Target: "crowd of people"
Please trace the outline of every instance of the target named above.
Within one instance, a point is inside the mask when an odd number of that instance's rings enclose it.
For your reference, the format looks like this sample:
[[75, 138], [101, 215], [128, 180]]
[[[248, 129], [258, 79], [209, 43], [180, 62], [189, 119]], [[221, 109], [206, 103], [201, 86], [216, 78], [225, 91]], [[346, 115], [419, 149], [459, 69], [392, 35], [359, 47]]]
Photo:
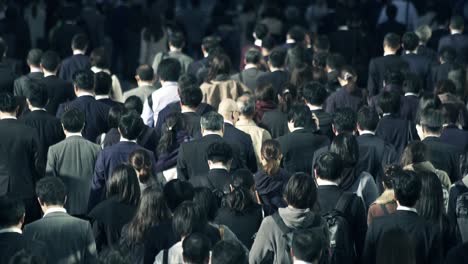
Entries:
[[195, 1], [110, 1], [0, 1], [0, 263], [17, 264], [68, 263], [243, 264], [358, 264], [468, 264], [468, 35], [464, 35], [467, 1], [321, 1]]

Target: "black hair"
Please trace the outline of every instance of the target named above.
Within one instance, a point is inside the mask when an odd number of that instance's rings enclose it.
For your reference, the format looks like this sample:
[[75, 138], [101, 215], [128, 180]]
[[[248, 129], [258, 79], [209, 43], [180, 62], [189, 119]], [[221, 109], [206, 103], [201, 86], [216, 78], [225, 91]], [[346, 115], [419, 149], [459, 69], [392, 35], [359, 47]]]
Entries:
[[135, 95], [129, 97], [125, 100], [124, 107], [129, 111], [135, 111], [140, 115], [141, 115], [143, 108], [143, 103], [141, 100], [141, 98]]
[[196, 86], [192, 87], [194, 88], [189, 88], [181, 90], [179, 93], [180, 97], [180, 101], [182, 105], [192, 108], [197, 108], [200, 104], [201, 103], [203, 98], [203, 94], [200, 88]]
[[438, 176], [433, 172], [426, 171], [422, 171], [417, 173], [421, 180], [421, 193], [419, 198], [416, 203], [415, 207], [419, 215], [431, 223], [435, 224], [438, 228], [440, 232], [443, 232], [445, 213], [444, 199], [443, 196], [442, 184]]
[[232, 191], [225, 195], [222, 202], [222, 206], [226, 208], [237, 214], [242, 214], [245, 210], [249, 208], [255, 204], [255, 201], [252, 192], [248, 189], [241, 187], [234, 187]]
[[280, 158], [282, 154], [281, 149], [280, 143], [278, 141], [271, 139], [267, 139], [269, 140], [265, 140], [262, 144], [261, 150], [261, 154], [262, 158], [266, 160], [266, 164], [262, 164], [263, 170], [267, 175], [271, 176], [276, 174], [280, 168]]
[[312, 68], [312, 67], [306, 64], [301, 64], [296, 67], [293, 68], [291, 74], [290, 79], [290, 83], [295, 86], [297, 87], [301, 87], [305, 84], [310, 82], [313, 81]]
[[202, 210], [205, 214], [207, 218], [208, 221], [211, 222], [215, 220], [219, 207], [219, 203], [217, 198], [211, 189], [210, 189], [206, 187], [195, 187], [194, 190], [193, 202], [197, 204]]
[[310, 110], [306, 105], [300, 104], [296, 104], [291, 107], [287, 117], [289, 122], [293, 122], [294, 123], [294, 127], [310, 127], [310, 126], [312, 122], [312, 114]]
[[457, 16], [453, 16], [450, 21], [450, 28], [452, 29], [459, 30], [463, 30], [464, 28], [464, 20], [462, 16], [456, 15]]
[[325, 35], [320, 35], [316, 37], [313, 43], [313, 47], [319, 52], [328, 52], [330, 48], [330, 42], [329, 38]]
[[163, 191], [165, 196], [167, 200], [167, 203], [172, 212], [184, 201], [190, 201], [193, 199], [194, 193], [193, 187], [191, 183], [186, 181], [182, 181], [178, 179], [175, 179], [168, 182], [164, 185]]
[[358, 77], [356, 70], [355, 71], [354, 67], [347, 65], [343, 65], [339, 70], [339, 75], [338, 77], [343, 80], [349, 81], [353, 81], [353, 79]]
[[47, 105], [48, 101], [48, 94], [47, 89], [43, 83], [32, 79], [28, 79], [24, 84], [24, 88], [26, 89], [27, 96], [26, 96], [30, 103], [33, 107], [43, 108]]
[[355, 136], [345, 133], [343, 133], [336, 136], [333, 140], [330, 146], [330, 151], [336, 153], [341, 157], [344, 167], [352, 167], [358, 163], [359, 159], [359, 146]]
[[58, 54], [54, 51], [49, 50], [49, 51], [44, 52], [41, 57], [41, 61], [40, 63], [44, 69], [50, 72], [53, 72], [57, 70], [59, 66], [60, 62], [60, 58]]
[[120, 164], [114, 168], [111, 176], [107, 182], [107, 198], [113, 197], [117, 198], [119, 202], [131, 205], [137, 205], [139, 201], [140, 197], [140, 190], [138, 178], [137, 174], [135, 170], [132, 166], [125, 164]]
[[416, 141], [409, 143], [405, 148], [401, 158], [401, 162], [402, 166], [406, 166], [412, 164], [420, 163], [426, 161], [427, 161], [427, 148], [425, 144], [419, 141]]
[[160, 155], [170, 153], [176, 149], [180, 146], [177, 140], [178, 135], [181, 131], [185, 131], [186, 128], [183, 116], [183, 114], [175, 112], [168, 115], [163, 124], [162, 129], [162, 134], [157, 147], [157, 154]]
[[262, 40], [263, 39], [268, 35], [268, 28], [265, 24], [261, 23], [257, 23], [254, 29], [254, 32], [257, 38]]
[[333, 115], [333, 120], [332, 122], [335, 130], [339, 133], [353, 133], [356, 128], [357, 118], [355, 111], [354, 112], [351, 108], [343, 107], [345, 108], [341, 108], [337, 109]]
[[143, 121], [140, 116], [134, 110], [123, 115], [120, 119], [118, 127], [122, 137], [129, 140], [133, 140], [137, 138], [141, 133], [144, 127], [144, 125]]
[[410, 73], [408, 73], [405, 78], [402, 88], [404, 93], [413, 93], [417, 95], [422, 91], [423, 84], [421, 79], [418, 75]]
[[160, 80], [166, 81], [177, 82], [180, 76], [182, 70], [180, 62], [176, 59], [172, 58], [166, 58], [160, 62], [158, 66], [157, 73], [158, 76]]
[[396, 50], [397, 49], [400, 47], [400, 37], [398, 34], [392, 33], [387, 33], [384, 38], [384, 44], [392, 49]]
[[201, 116], [200, 122], [201, 128], [210, 131], [219, 131], [223, 129], [224, 125], [224, 120], [223, 116], [216, 112], [212, 111], [209, 112]]
[[413, 32], [407, 32], [403, 35], [402, 40], [402, 44], [404, 49], [409, 51], [413, 51], [416, 50], [419, 44], [419, 37]]
[[81, 34], [76, 34], [72, 39], [72, 49], [80, 50], [84, 50], [87, 48], [88, 44], [88, 37], [84, 34], [79, 33]]
[[441, 80], [437, 82], [435, 86], [434, 93], [436, 95], [448, 93], [455, 94], [456, 92], [456, 87], [455, 83], [451, 80], [447, 80], [449, 79], [445, 80]]
[[444, 104], [442, 107], [442, 111], [444, 118], [446, 124], [457, 124], [457, 123], [459, 120], [461, 112], [459, 107], [455, 104], [452, 103], [448, 104]]
[[386, 189], [393, 189], [394, 183], [394, 179], [397, 175], [403, 171], [403, 169], [400, 165], [392, 164], [393, 165], [389, 165], [385, 166], [382, 181], [385, 188]]
[[269, 61], [273, 67], [278, 68], [280, 68], [284, 66], [285, 65], [287, 52], [285, 49], [278, 47], [279, 48], [274, 48], [269, 55]]
[[182, 254], [184, 263], [199, 264], [204, 264], [209, 262], [211, 243], [209, 239], [205, 235], [201, 233], [192, 233], [187, 237], [183, 239], [182, 246], [183, 251]]
[[272, 36], [268, 35], [262, 39], [262, 48], [263, 48], [267, 50], [273, 50], [275, 48], [276, 44], [276, 39]]
[[396, 174], [393, 182], [394, 186], [395, 198], [399, 203], [400, 205], [410, 207], [414, 207], [416, 203], [420, 196], [421, 188], [421, 177], [416, 173], [412, 171], [402, 171]]
[[395, 92], [391, 92], [385, 91], [383, 92], [382, 92], [378, 99], [378, 104], [380, 109], [384, 114], [386, 113], [395, 114], [399, 112], [400, 108], [400, 99], [401, 99], [399, 94]]
[[245, 54], [245, 59], [246, 63], [256, 64], [260, 63], [261, 59], [262, 59], [262, 55], [260, 51], [258, 49], [254, 48], [250, 48]]
[[223, 74], [230, 74], [232, 65], [230, 59], [226, 54], [222, 53], [218, 53], [213, 56], [210, 61], [210, 65], [206, 79], [207, 82], [211, 82], [212, 80], [216, 79], [217, 76]]
[[248, 264], [248, 259], [245, 253], [243, 246], [239, 242], [232, 240], [220, 240], [212, 249], [211, 264]]
[[367, 106], [362, 106], [359, 110], [357, 114], [357, 123], [361, 130], [368, 130], [374, 132], [377, 128], [379, 121], [379, 117], [377, 112], [372, 108]]
[[153, 81], [154, 77], [154, 72], [153, 67], [147, 64], [145, 64], [139, 66], [136, 71], [136, 75], [138, 76], [140, 80], [145, 81]]
[[319, 157], [316, 162], [315, 167], [316, 172], [317, 176], [323, 179], [331, 181], [337, 181], [341, 176], [343, 168], [343, 163], [341, 157], [337, 154], [333, 152], [326, 152]]
[[126, 113], [127, 113], [127, 109], [122, 105], [118, 104], [116, 104], [109, 109], [108, 118], [108, 125], [109, 129], [112, 128], [118, 128], [120, 121], [121, 117]]
[[107, 53], [104, 47], [97, 47], [99, 48], [95, 48], [91, 53], [89, 58], [92, 66], [94, 66], [101, 69], [107, 69], [111, 66], [110, 65]]
[[376, 250], [376, 257], [377, 263], [382, 264], [392, 264], [399, 263], [412, 264], [416, 264], [416, 258], [415, 254], [416, 250], [415, 244], [408, 233], [400, 228], [393, 228], [383, 233], [378, 243]]
[[237, 104], [238, 104], [240, 113], [244, 116], [252, 118], [255, 114], [256, 104], [254, 99], [250, 96], [248, 96], [248, 98], [244, 100], [240, 101], [238, 99]]
[[33, 66], [39, 67], [41, 62], [41, 58], [43, 53], [42, 50], [38, 49], [32, 49], [28, 52], [27, 57], [27, 63]]
[[255, 183], [253, 174], [247, 169], [238, 169], [232, 173], [232, 180], [231, 185], [235, 188], [244, 188], [249, 190], [253, 187]]
[[170, 45], [176, 48], [183, 48], [183, 47], [185, 43], [185, 38], [183, 33], [181, 32], [171, 32], [173, 33], [169, 35], [169, 41]]
[[173, 215], [173, 219], [172, 223], [175, 234], [179, 237], [186, 237], [193, 233], [199, 232], [203, 232], [208, 224], [206, 215], [199, 205], [191, 201], [184, 201], [176, 208]]
[[279, 107], [282, 113], [288, 113], [291, 108], [296, 101], [298, 94], [298, 92], [296, 86], [290, 83], [287, 83], [282, 86], [281, 87], [278, 94], [279, 103]]
[[321, 257], [324, 246], [324, 242], [322, 237], [316, 232], [309, 230], [302, 230], [300, 231], [296, 231], [293, 233], [292, 240], [291, 251], [295, 259], [303, 261], [309, 263], [314, 263]]
[[257, 101], [274, 102], [276, 102], [276, 96], [275, 91], [271, 83], [264, 83], [262, 84], [257, 84], [257, 89], [255, 89], [255, 97]]
[[427, 107], [421, 111], [419, 118], [419, 124], [425, 129], [432, 133], [436, 133], [437, 134], [441, 132], [444, 123], [444, 118], [443, 114], [441, 110], [433, 107]]
[[324, 52], [317, 52], [313, 54], [313, 57], [312, 62], [313, 66], [317, 67], [321, 69], [323, 69], [326, 67], [327, 61], [328, 53]]
[[80, 71], [76, 71], [73, 75], [73, 82], [79, 89], [87, 91], [93, 91], [94, 87], [94, 73], [90, 70], [78, 70]]
[[290, 38], [294, 40], [298, 43], [303, 42], [305, 39], [305, 35], [306, 35], [305, 31], [302, 27], [298, 26], [294, 26], [290, 28], [287, 33], [290, 37]]
[[313, 208], [316, 202], [317, 198], [317, 187], [311, 176], [303, 172], [299, 172], [292, 175], [287, 184], [284, 190], [284, 197], [288, 204], [293, 207], [298, 209], [302, 209]]
[[346, 61], [344, 57], [340, 54], [336, 53], [332, 53], [328, 55], [326, 61], [326, 66], [331, 69], [334, 70], [339, 71], [346, 63]]
[[36, 183], [36, 187], [35, 189], [37, 197], [40, 199], [41, 203], [51, 206], [51, 205], [62, 206], [64, 205], [66, 198], [66, 189], [65, 185], [61, 179], [57, 177], [46, 177], [41, 179]]
[[388, 20], [394, 20], [396, 17], [398, 9], [395, 5], [391, 4], [388, 4], [386, 7], [386, 13]]
[[4, 58], [8, 47], [6, 41], [4, 39], [0, 37], [0, 62], [3, 61]]
[[97, 95], [109, 95], [110, 92], [112, 88], [112, 80], [111, 75], [103, 71], [99, 72], [98, 72], [94, 74], [95, 80], [94, 88], [96, 96]]
[[179, 91], [183, 91], [184, 89], [188, 89], [195, 88], [193, 87], [199, 88], [197, 85], [198, 81], [196, 77], [192, 74], [190, 74], [186, 73], [186, 74], [181, 75], [178, 80], [178, 87]]
[[317, 106], [323, 105], [328, 96], [325, 87], [321, 84], [317, 82], [309, 82], [311, 83], [307, 83], [302, 86], [302, 93], [303, 97], [307, 103], [314, 105], [319, 105]]
[[206, 152], [206, 156], [208, 161], [216, 162], [222, 162], [220, 163], [226, 164], [231, 160], [233, 159], [233, 153], [232, 148], [228, 143], [224, 142], [215, 142], [211, 144], [207, 148]]
[[12, 197], [8, 196], [0, 196], [0, 229], [6, 228], [17, 225], [21, 222], [22, 219], [25, 214], [25, 207], [23, 201], [17, 198]]
[[439, 56], [441, 59], [443, 61], [447, 63], [452, 63], [455, 61], [456, 57], [456, 51], [453, 47], [447, 46], [445, 46], [441, 48], [439, 52]]
[[286, 59], [286, 64], [290, 70], [294, 70], [295, 68], [302, 67], [309, 64], [308, 59], [308, 55], [306, 49], [301, 45], [297, 45], [293, 47], [289, 49], [288, 48]]
[[85, 116], [83, 112], [76, 108], [70, 108], [62, 114], [61, 118], [61, 122], [64, 129], [72, 133], [76, 133], [81, 132], [85, 125]]
[[138, 149], [130, 153], [128, 162], [138, 173], [138, 177], [140, 182], [142, 183], [146, 183], [152, 176], [153, 160], [150, 152], [144, 149]]
[[220, 47], [220, 40], [218, 37], [214, 36], [208, 36], [202, 39], [202, 46], [206, 51], [209, 54], [214, 50]]

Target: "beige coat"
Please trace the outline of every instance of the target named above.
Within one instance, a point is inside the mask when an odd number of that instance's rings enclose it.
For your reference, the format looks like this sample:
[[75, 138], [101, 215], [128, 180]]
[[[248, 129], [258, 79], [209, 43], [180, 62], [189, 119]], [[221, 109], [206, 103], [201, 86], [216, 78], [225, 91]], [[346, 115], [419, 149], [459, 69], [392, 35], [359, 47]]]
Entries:
[[246, 86], [239, 82], [234, 80], [230, 80], [220, 81], [213, 80], [210, 82], [206, 82], [201, 85], [201, 89], [203, 94], [203, 102], [209, 104], [217, 109], [220, 102], [224, 99], [229, 98], [235, 100], [243, 94], [250, 91]]
[[257, 125], [253, 120], [249, 120], [244, 119], [237, 121], [235, 127], [244, 132], [250, 135], [250, 136], [252, 140], [255, 153], [257, 162], [258, 169], [262, 167], [260, 160], [261, 150], [262, 143], [266, 140], [272, 138], [269, 132], [266, 130], [257, 126]]

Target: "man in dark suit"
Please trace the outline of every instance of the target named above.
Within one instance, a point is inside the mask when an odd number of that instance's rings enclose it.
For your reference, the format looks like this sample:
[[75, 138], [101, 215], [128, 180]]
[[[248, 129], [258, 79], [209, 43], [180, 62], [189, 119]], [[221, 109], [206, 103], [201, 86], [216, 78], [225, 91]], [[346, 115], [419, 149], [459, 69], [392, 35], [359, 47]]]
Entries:
[[24, 231], [25, 237], [30, 240], [40, 240], [47, 244], [47, 251], [49, 254], [49, 263], [95, 263], [97, 260], [97, 255], [96, 246], [91, 226], [88, 221], [73, 217], [68, 214], [63, 206], [66, 199], [66, 193], [65, 186], [59, 178], [55, 177], [46, 177], [38, 182], [36, 188], [36, 193], [44, 215], [43, 218], [25, 226]]
[[[378, 25], [377, 24], [376, 32], [378, 32], [377, 41], [378, 43], [382, 43], [385, 37], [388, 33], [394, 33], [401, 36], [406, 30], [406, 26], [396, 21], [397, 12], [398, 10], [396, 6], [392, 4], [388, 4], [386, 9], [387, 21], [384, 22]], [[378, 48], [378, 53], [382, 52], [382, 48]]]
[[310, 127], [310, 123], [312, 122], [311, 113], [308, 107], [304, 105], [294, 105], [288, 114], [288, 127], [291, 132], [277, 139], [281, 146], [281, 150], [283, 155], [283, 165], [286, 170], [291, 173], [300, 172], [304, 172], [308, 173], [312, 172], [312, 158], [315, 151], [324, 146], [328, 146], [330, 142], [327, 137], [316, 133], [312, 130], [305, 127]]
[[437, 56], [437, 52], [427, 46], [428, 41], [431, 39], [432, 34], [432, 30], [430, 26], [426, 25], [420, 25], [415, 31], [415, 32], [419, 39], [419, 44], [417, 48], [417, 54], [425, 57], [430, 60], [431, 63], [433, 64], [437, 63], [438, 58]]
[[318, 123], [318, 127], [321, 134], [325, 135], [331, 140], [334, 135], [332, 129], [332, 122], [333, 118], [332, 114], [328, 113], [323, 109], [323, 105], [327, 97], [327, 93], [325, 88], [322, 84], [313, 82], [315, 83], [309, 83], [304, 85], [303, 90], [303, 97], [304, 101], [309, 108], [312, 113], [313, 118], [316, 123]]
[[195, 86], [194, 88], [185, 89], [180, 92], [180, 100], [181, 98], [180, 104], [182, 116], [185, 122], [185, 129], [188, 133], [190, 137], [195, 138], [201, 138], [201, 134], [200, 119], [201, 117], [197, 110], [201, 102], [203, 97], [202, 92], [200, 88]]
[[[208, 146], [216, 142], [227, 142], [223, 139], [224, 127], [224, 121], [222, 116], [215, 112], [209, 112], [201, 117], [201, 129], [203, 137], [199, 139], [181, 144], [179, 150], [177, 161], [177, 177], [180, 179], [190, 181], [194, 187], [210, 187], [207, 175], [208, 175], [209, 169], [206, 155]], [[233, 161], [231, 167], [231, 171], [242, 167], [242, 163], [239, 159], [240, 154], [239, 147], [236, 145], [230, 144], [233, 151]]]
[[76, 73], [74, 77], [74, 88], [77, 98], [70, 102], [61, 104], [57, 112], [57, 116], [59, 119], [64, 112], [71, 108], [76, 108], [83, 112], [86, 120], [83, 135], [86, 139], [94, 142], [98, 135], [107, 132], [108, 129], [107, 120], [110, 107], [103, 103], [96, 101], [94, 97], [94, 73], [90, 70], [84, 70]]
[[443, 142], [440, 138], [444, 121], [443, 114], [441, 110], [429, 107], [421, 111], [419, 123], [417, 126], [417, 130], [420, 137], [427, 148], [428, 156], [428, 160], [433, 164], [436, 169], [445, 171], [448, 175], [452, 183], [460, 180], [459, 164], [460, 156], [463, 152], [457, 147]]
[[76, 97], [74, 91], [72, 83], [65, 81], [61, 79], [56, 76], [59, 64], [60, 64], [60, 59], [57, 53], [53, 51], [47, 51], [42, 54], [40, 65], [41, 68], [44, 73], [44, 77], [42, 81], [47, 88], [49, 101], [45, 108], [46, 108], [47, 112], [55, 116], [57, 113], [58, 108], [60, 104], [72, 100]]
[[[355, 194], [342, 191], [339, 186], [340, 179], [343, 168], [343, 162], [338, 154], [330, 152], [326, 152], [318, 158], [314, 169], [317, 186], [317, 200], [322, 214], [329, 212], [336, 208], [339, 201], [346, 201], [344, 208], [340, 208], [349, 225], [350, 235], [354, 243], [357, 255], [355, 260], [359, 260], [363, 251], [366, 231], [367, 229], [367, 216], [362, 199]], [[345, 263], [353, 263], [353, 261], [349, 261]]]
[[218, 113], [222, 115], [224, 119], [224, 131], [223, 138], [228, 142], [232, 144], [236, 144], [239, 146], [241, 154], [240, 158], [249, 170], [254, 174], [257, 170], [257, 165], [255, 153], [252, 140], [250, 135], [236, 128], [235, 125], [239, 118], [240, 112], [236, 102], [231, 99], [223, 99], [219, 105], [218, 109]]
[[89, 70], [91, 67], [91, 65], [89, 57], [85, 55], [86, 50], [88, 46], [88, 38], [83, 34], [78, 34], [73, 37], [72, 41], [72, 45], [71, 47], [73, 51], [73, 55], [65, 59], [62, 63], [59, 72], [59, 77], [63, 80], [68, 81], [72, 81], [75, 72], [83, 70]]
[[230, 168], [232, 163], [233, 155], [231, 146], [225, 142], [214, 142], [208, 146], [206, 154], [209, 168], [210, 168], [208, 175], [209, 189], [224, 192], [226, 186], [229, 191], [229, 185], [232, 181], [230, 174]]
[[14, 85], [14, 95], [23, 97], [23, 98], [27, 96], [26, 82], [31, 80], [35, 81], [42, 80], [44, 76], [40, 66], [42, 51], [39, 49], [33, 49], [29, 51], [26, 61], [29, 67], [30, 71], [27, 75], [22, 76], [15, 80]]
[[402, 89], [404, 94], [401, 97], [400, 118], [414, 122], [416, 118], [417, 110], [418, 112], [419, 104], [420, 100], [419, 95], [422, 89], [422, 85], [421, 81], [417, 75], [413, 74], [407, 74], [405, 80], [404, 80]]
[[279, 94], [285, 83], [287, 83], [289, 78], [288, 73], [285, 69], [285, 62], [287, 53], [285, 49], [280, 48], [276, 48], [272, 50], [269, 56], [268, 67], [269, 65], [270, 72], [268, 72], [261, 74], [257, 77], [256, 86], [263, 86], [270, 83], [273, 87], [275, 95]]
[[258, 68], [261, 66], [262, 55], [259, 50], [255, 48], [251, 48], [246, 52], [245, 57], [245, 64], [244, 70], [236, 74], [231, 76], [231, 79], [236, 80], [244, 84], [254, 93], [256, 86], [256, 81], [258, 76], [264, 72]]
[[28, 255], [39, 257], [42, 256], [42, 259], [46, 260], [47, 252], [47, 248], [45, 244], [39, 241], [29, 241], [22, 235], [22, 231], [21, 229], [23, 225], [25, 216], [25, 208], [23, 202], [17, 199], [11, 198], [7, 196], [1, 196], [0, 199], [0, 263], [8, 263], [9, 259], [21, 250], [25, 250]]
[[432, 92], [433, 88], [431, 85], [431, 61], [427, 58], [421, 55], [417, 54], [417, 49], [419, 42], [419, 38], [415, 33], [411, 32], [406, 32], [402, 38], [402, 42], [404, 53], [401, 57], [404, 61], [406, 61], [409, 67], [409, 72], [415, 74], [419, 77], [423, 84], [424, 89], [428, 92]]
[[40, 209], [35, 198], [34, 189], [35, 184], [44, 174], [44, 169], [40, 154], [40, 144], [36, 130], [24, 124], [20, 121], [16, 120], [16, 113], [18, 109], [15, 98], [10, 93], [2, 93], [0, 96], [0, 189], [0, 195], [9, 195], [12, 197], [22, 199], [26, 207], [26, 223], [32, 222], [40, 217]]
[[457, 68], [458, 66], [456, 62], [455, 61], [457, 56], [456, 53], [455, 49], [449, 46], [447, 46], [442, 48], [439, 52], [439, 60], [440, 64], [433, 67], [432, 70], [432, 84], [435, 85], [440, 81], [449, 79], [448, 78], [449, 72]]
[[417, 264], [422, 264], [441, 263], [442, 259], [442, 252], [439, 239], [441, 235], [438, 230], [434, 228], [420, 216], [414, 207], [420, 195], [421, 187], [421, 182], [420, 175], [410, 171], [401, 171], [395, 176], [394, 183], [395, 198], [397, 202], [398, 206], [395, 213], [380, 217], [373, 220], [368, 228], [366, 237], [362, 263], [368, 264], [375, 263], [378, 244], [380, 240], [386, 232], [395, 228], [400, 228], [411, 237], [414, 244], [414, 253]]
[[50, 146], [57, 143], [65, 138], [59, 119], [52, 115], [46, 112], [45, 107], [48, 101], [47, 91], [43, 84], [39, 82], [28, 81], [24, 84], [27, 92], [26, 99], [30, 112], [21, 117], [20, 120], [27, 125], [36, 129], [41, 148], [40, 151], [41, 159], [45, 164], [48, 150]]
[[465, 65], [468, 61], [468, 36], [463, 34], [464, 28], [464, 21], [463, 17], [457, 15], [451, 18], [450, 25], [449, 24], [450, 31], [450, 35], [440, 38], [438, 50], [440, 51], [443, 47], [447, 47], [448, 46], [454, 48], [456, 52], [456, 61], [461, 64]]
[[213, 36], [207, 36], [202, 40], [201, 49], [203, 54], [203, 58], [199, 60], [192, 62], [187, 69], [187, 73], [191, 75], [196, 77], [198, 86], [199, 85], [204, 82], [206, 76], [208, 72], [209, 64], [210, 60], [209, 57], [215, 53], [220, 47], [220, 38]]
[[14, 82], [16, 78], [16, 77], [11, 65], [5, 61], [5, 59], [7, 48], [7, 44], [1, 37], [0, 40], [0, 92], [6, 92], [13, 93]]
[[460, 152], [468, 151], [468, 131], [460, 129], [458, 125], [459, 123], [459, 113], [460, 115], [459, 107], [453, 104], [444, 104], [442, 108], [445, 120], [440, 138], [441, 141], [448, 144], [457, 147]]
[[383, 86], [383, 82], [385, 74], [388, 71], [396, 70], [400, 71], [407, 68], [407, 64], [401, 57], [396, 54], [400, 47], [400, 38], [398, 34], [390, 33], [385, 36], [383, 44], [384, 50], [384, 57], [373, 58], [370, 62], [369, 67], [369, 71], [368, 84], [367, 86], [370, 96], [376, 95], [382, 90]]
[[122, 163], [128, 162], [128, 158], [133, 151], [142, 149], [148, 152], [152, 159], [152, 165], [153, 163], [152, 171], [153, 175], [156, 175], [156, 162], [153, 153], [137, 144], [136, 140], [141, 133], [144, 126], [143, 120], [141, 118], [136, 112], [132, 111], [122, 116], [119, 123], [118, 130], [120, 134], [120, 142], [104, 149], [98, 156], [96, 163], [92, 181], [91, 190], [88, 209], [90, 210], [104, 198], [107, 180], [111, 177], [113, 169]]
[[110, 94], [112, 87], [112, 80], [111, 75], [103, 71], [99, 72], [98, 72], [94, 74], [95, 81], [95, 97], [97, 101], [105, 104], [111, 107], [116, 106], [114, 105], [119, 105], [123, 106], [123, 104], [119, 102], [115, 101], [111, 99], [109, 94]]
[[73, 108], [62, 114], [61, 122], [66, 139], [50, 147], [48, 153], [46, 171], [46, 176], [52, 176], [61, 178], [66, 186], [68, 194], [65, 206], [69, 214], [77, 216], [82, 216], [87, 214], [88, 202], [94, 168], [98, 154], [101, 150], [100, 146], [89, 141], [83, 138], [81, 133], [85, 125], [85, 117], [82, 112]]

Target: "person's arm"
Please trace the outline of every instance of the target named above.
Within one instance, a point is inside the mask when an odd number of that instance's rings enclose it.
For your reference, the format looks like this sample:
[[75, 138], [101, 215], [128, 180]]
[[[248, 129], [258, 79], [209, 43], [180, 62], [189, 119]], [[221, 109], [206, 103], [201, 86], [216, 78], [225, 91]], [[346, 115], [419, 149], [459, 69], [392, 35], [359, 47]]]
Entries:
[[375, 63], [373, 59], [371, 59], [369, 66], [368, 82], [367, 86], [369, 94], [369, 98], [376, 95], [380, 86], [378, 83], [377, 73], [375, 67], [376, 67]]
[[105, 186], [106, 181], [106, 177], [105, 162], [103, 152], [100, 152], [96, 161], [94, 174], [92, 179], [91, 188], [88, 207], [88, 211], [90, 211], [101, 201]]
[[146, 99], [144, 104], [142, 113], [141, 116], [142, 120], [143, 118], [144, 123], [150, 127], [153, 127], [154, 125], [153, 111], [150, 106], [148, 102], [148, 99]]
[[112, 99], [118, 102], [124, 103], [122, 90], [120, 82], [116, 75], [112, 75]]
[[46, 176], [57, 176], [58, 174], [56, 170], [56, 156], [53, 148], [50, 148], [48, 152], [47, 162], [46, 167]]
[[373, 178], [370, 174], [366, 173], [364, 182], [363, 191], [363, 199], [365, 203], [365, 208], [368, 209], [373, 202], [377, 199], [379, 195], [378, 191], [377, 186]]
[[274, 254], [273, 244], [273, 233], [271, 228], [274, 223], [272, 217], [268, 217], [263, 220], [257, 233], [253, 244], [249, 254], [249, 263], [252, 264], [262, 263], [266, 256], [272, 253]]
[[249, 134], [248, 136], [249, 138], [246, 151], [247, 151], [246, 155], [247, 161], [246, 159], [247, 165], [247, 166], [252, 173], [258, 172], [257, 171], [257, 162], [253, 145], [252, 141]]

